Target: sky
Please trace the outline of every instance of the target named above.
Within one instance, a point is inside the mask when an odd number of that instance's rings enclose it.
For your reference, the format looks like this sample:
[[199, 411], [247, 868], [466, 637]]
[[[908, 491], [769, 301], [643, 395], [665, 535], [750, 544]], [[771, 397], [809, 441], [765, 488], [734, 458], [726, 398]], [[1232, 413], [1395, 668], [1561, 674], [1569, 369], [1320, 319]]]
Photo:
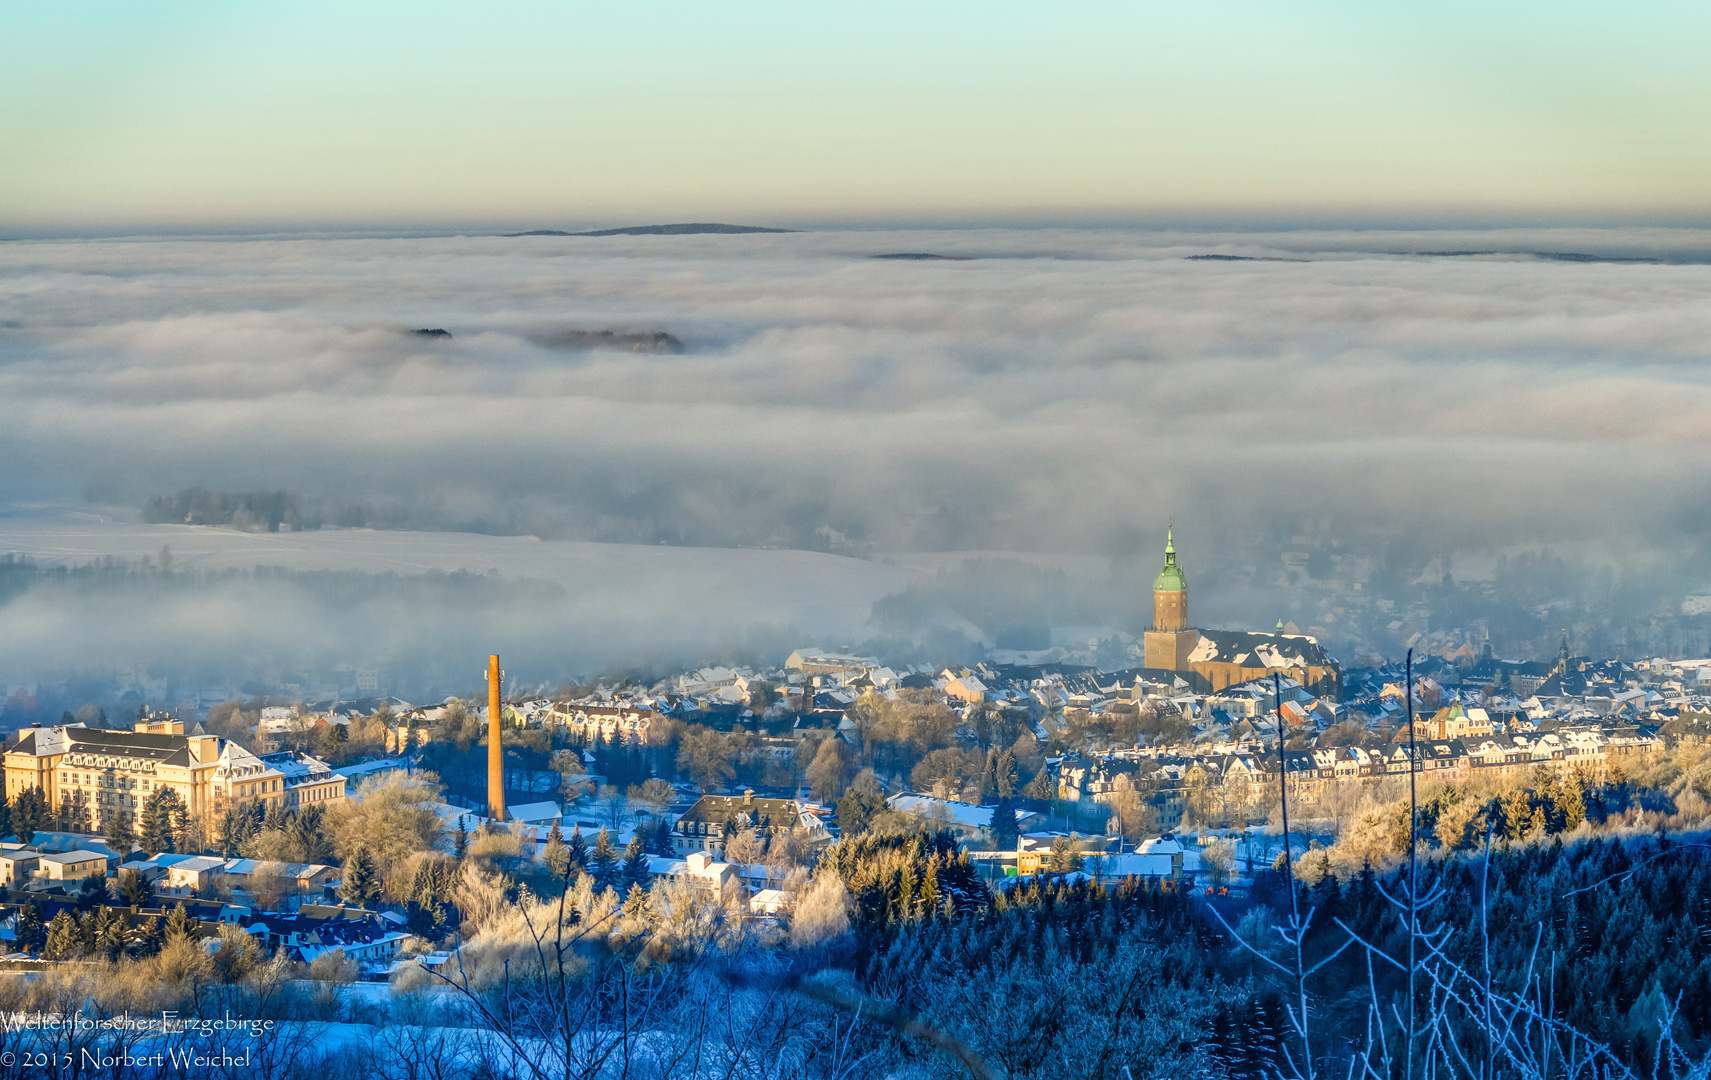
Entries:
[[204, 3], [8, 5], [0, 28], [0, 236], [260, 230], [545, 227], [713, 219], [769, 224], [1176, 222], [1703, 223], [1711, 177], [1710, 7], [1686, 2], [1373, 4], [1352, 2], [868, 3], [855, 4]]

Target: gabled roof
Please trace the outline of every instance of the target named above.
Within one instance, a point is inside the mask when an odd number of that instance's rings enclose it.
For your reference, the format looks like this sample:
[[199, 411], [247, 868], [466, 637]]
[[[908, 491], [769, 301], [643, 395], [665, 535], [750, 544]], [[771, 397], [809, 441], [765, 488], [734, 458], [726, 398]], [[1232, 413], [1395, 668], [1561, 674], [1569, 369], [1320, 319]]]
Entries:
[[512, 805], [506, 807], [507, 816], [512, 820], [526, 822], [558, 819], [563, 816], [558, 803], [550, 801]]
[[8, 748], [7, 753], [22, 753], [37, 756], [76, 753], [136, 758], [169, 765], [190, 765], [188, 736], [144, 733], [87, 727], [78, 724], [28, 730], [15, 746]]
[[765, 821], [770, 827], [784, 827], [810, 823], [802, 820], [804, 815], [800, 804], [792, 799], [764, 798], [745, 795], [735, 796], [702, 795], [678, 820], [694, 823], [729, 824], [744, 815], [753, 826]]
[[55, 863], [63, 865], [76, 864], [94, 861], [106, 862], [106, 856], [99, 852], [78, 850], [64, 852], [44, 853], [39, 856], [39, 861]]
[[994, 808], [947, 800], [920, 794], [905, 793], [892, 796], [887, 802], [891, 809], [899, 812], [932, 819], [942, 817], [946, 820], [968, 828], [985, 828], [992, 824]]
[[1234, 631], [1201, 630], [1199, 643], [1188, 658], [1190, 662], [1211, 662], [1232, 663], [1245, 667], [1263, 668], [1310, 667], [1339, 667], [1314, 638], [1305, 636]]

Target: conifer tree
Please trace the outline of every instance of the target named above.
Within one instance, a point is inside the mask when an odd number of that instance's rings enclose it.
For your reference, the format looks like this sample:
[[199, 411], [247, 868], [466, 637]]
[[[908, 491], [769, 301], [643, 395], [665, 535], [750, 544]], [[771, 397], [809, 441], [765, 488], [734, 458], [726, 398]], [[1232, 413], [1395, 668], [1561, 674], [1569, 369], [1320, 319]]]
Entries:
[[455, 842], [455, 856], [461, 863], [467, 851], [469, 837], [466, 822], [466, 817], [460, 815]]
[[163, 927], [159, 917], [149, 916], [139, 927], [135, 936], [134, 953], [140, 957], [155, 955], [160, 951], [165, 939]]
[[[412, 888], [411, 898], [419, 907], [437, 930], [444, 927], [447, 918], [445, 906], [451, 899], [455, 880], [451, 868], [451, 863], [442, 857], [429, 857], [418, 864]], [[440, 934], [431, 935], [437, 939]]]
[[26, 950], [41, 947], [45, 939], [45, 930], [39, 910], [32, 901], [26, 901], [20, 909], [15, 931], [15, 941], [18, 946]]
[[1079, 844], [1059, 835], [1053, 842], [1047, 871], [1054, 874], [1071, 872], [1081, 869], [1082, 859], [1079, 849]]
[[165, 942], [169, 943], [192, 936], [199, 927], [199, 922], [191, 917], [184, 903], [180, 900], [168, 915], [163, 934]]
[[249, 818], [234, 808], [229, 808], [221, 815], [216, 832], [216, 846], [224, 858], [236, 857], [246, 836], [245, 827]]
[[589, 859], [589, 868], [594, 878], [594, 883], [597, 891], [616, 887], [619, 883], [618, 873], [619, 865], [619, 858], [607, 829], [603, 826], [597, 836], [596, 841]]
[[993, 808], [991, 830], [994, 850], [1007, 851], [1015, 850], [1019, 839], [1019, 833], [1016, 822], [1016, 803], [1009, 795], [1000, 795]]
[[623, 880], [628, 886], [647, 889], [651, 880], [651, 870], [648, 855], [640, 836], [635, 836], [626, 847], [623, 868]]
[[558, 843], [562, 844], [564, 840], [559, 820], [555, 818], [549, 831], [547, 839], [548, 844]]
[[76, 901], [80, 911], [85, 911], [104, 901], [107, 897], [106, 879], [93, 876], [85, 876], [80, 882], [76, 896]]
[[46, 828], [49, 817], [49, 811], [40, 787], [32, 787], [18, 794], [11, 807], [11, 825], [18, 841], [27, 844], [33, 843], [36, 834]]
[[610, 754], [611, 742], [609, 738], [596, 734], [592, 741], [591, 750], [594, 758], [593, 765], [595, 774], [605, 778], [610, 783]]
[[289, 828], [293, 821], [294, 815], [284, 807], [282, 802], [275, 801], [269, 804], [266, 809], [261, 826], [264, 831], [283, 831]]
[[661, 821], [652, 832], [650, 839], [652, 853], [664, 857], [668, 857], [675, 854], [671, 828], [669, 823]]
[[1025, 798], [1038, 802], [1050, 802], [1056, 799], [1057, 795], [1056, 786], [1048, 770], [1042, 767], [1022, 790]]
[[568, 848], [562, 841], [549, 838], [542, 851], [542, 862], [555, 878], [564, 879], [568, 877], [572, 865], [570, 861]]
[[95, 917], [94, 952], [109, 959], [116, 959], [123, 950], [125, 943], [126, 916], [117, 909], [106, 907], [96, 908]]
[[42, 952], [43, 957], [48, 960], [58, 960], [71, 959], [82, 955], [82, 938], [77, 921], [65, 910], [61, 910], [47, 925], [45, 941]]
[[323, 807], [312, 805], [305, 808], [298, 814], [288, 830], [291, 836], [294, 857], [299, 861], [318, 864], [329, 862], [333, 857], [332, 845], [325, 836], [322, 827], [324, 812]]
[[438, 940], [438, 924], [432, 912], [418, 904], [414, 904], [407, 916], [405, 929], [419, 937], [431, 940]]
[[126, 904], [140, 906], [147, 904], [152, 898], [153, 892], [149, 883], [137, 869], [122, 869], [116, 879], [119, 897]]
[[152, 792], [145, 803], [143, 814], [141, 843], [145, 850], [152, 854], [176, 852], [176, 825], [183, 809], [182, 799], [174, 789], [161, 787]]
[[995, 779], [996, 793], [1001, 797], [1014, 797], [1016, 793], [1016, 782], [1017, 778], [1014, 755], [1008, 750], [997, 751], [993, 765]]
[[359, 846], [346, 861], [343, 868], [339, 894], [346, 902], [365, 908], [378, 896], [380, 887], [376, 865], [372, 857], [365, 848]]
[[4, 790], [0, 790], [0, 837], [9, 836], [12, 830], [11, 817], [11, 804]]
[[129, 819], [118, 812], [110, 812], [106, 817], [104, 833], [109, 847], [122, 858], [133, 850], [135, 840], [135, 833], [133, 824]]
[[866, 831], [874, 817], [885, 810], [885, 800], [876, 778], [871, 770], [863, 770], [838, 802], [836, 811], [840, 832], [846, 836], [856, 836]]
[[589, 854], [587, 845], [578, 827], [575, 827], [568, 848], [568, 856], [571, 864], [585, 871], [589, 868]]

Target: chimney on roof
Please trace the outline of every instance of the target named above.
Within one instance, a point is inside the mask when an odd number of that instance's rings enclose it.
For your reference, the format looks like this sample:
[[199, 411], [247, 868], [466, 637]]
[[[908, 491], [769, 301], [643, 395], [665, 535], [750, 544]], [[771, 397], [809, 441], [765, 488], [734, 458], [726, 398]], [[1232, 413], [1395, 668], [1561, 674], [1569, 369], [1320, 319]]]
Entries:
[[743, 800], [745, 805], [752, 805], [754, 801], [754, 792], [752, 788], [745, 788], [743, 794]]

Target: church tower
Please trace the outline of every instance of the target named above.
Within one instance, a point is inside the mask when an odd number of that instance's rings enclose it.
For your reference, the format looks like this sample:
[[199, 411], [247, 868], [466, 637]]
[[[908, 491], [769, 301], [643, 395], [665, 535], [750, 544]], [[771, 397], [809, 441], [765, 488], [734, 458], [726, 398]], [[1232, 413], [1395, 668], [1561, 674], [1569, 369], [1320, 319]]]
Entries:
[[1153, 618], [1151, 627], [1144, 634], [1144, 663], [1147, 668], [1178, 671], [1188, 670], [1188, 658], [1199, 642], [1200, 634], [1188, 624], [1186, 578], [1177, 563], [1172, 526], [1167, 532], [1165, 564], [1156, 577], [1153, 586]]
[[1188, 628], [1187, 613], [1187, 589], [1185, 577], [1177, 564], [1172, 525], [1167, 531], [1167, 544], [1165, 550], [1165, 564], [1155, 579], [1153, 587], [1153, 601], [1154, 613], [1152, 629], [1163, 631], [1182, 630]]

